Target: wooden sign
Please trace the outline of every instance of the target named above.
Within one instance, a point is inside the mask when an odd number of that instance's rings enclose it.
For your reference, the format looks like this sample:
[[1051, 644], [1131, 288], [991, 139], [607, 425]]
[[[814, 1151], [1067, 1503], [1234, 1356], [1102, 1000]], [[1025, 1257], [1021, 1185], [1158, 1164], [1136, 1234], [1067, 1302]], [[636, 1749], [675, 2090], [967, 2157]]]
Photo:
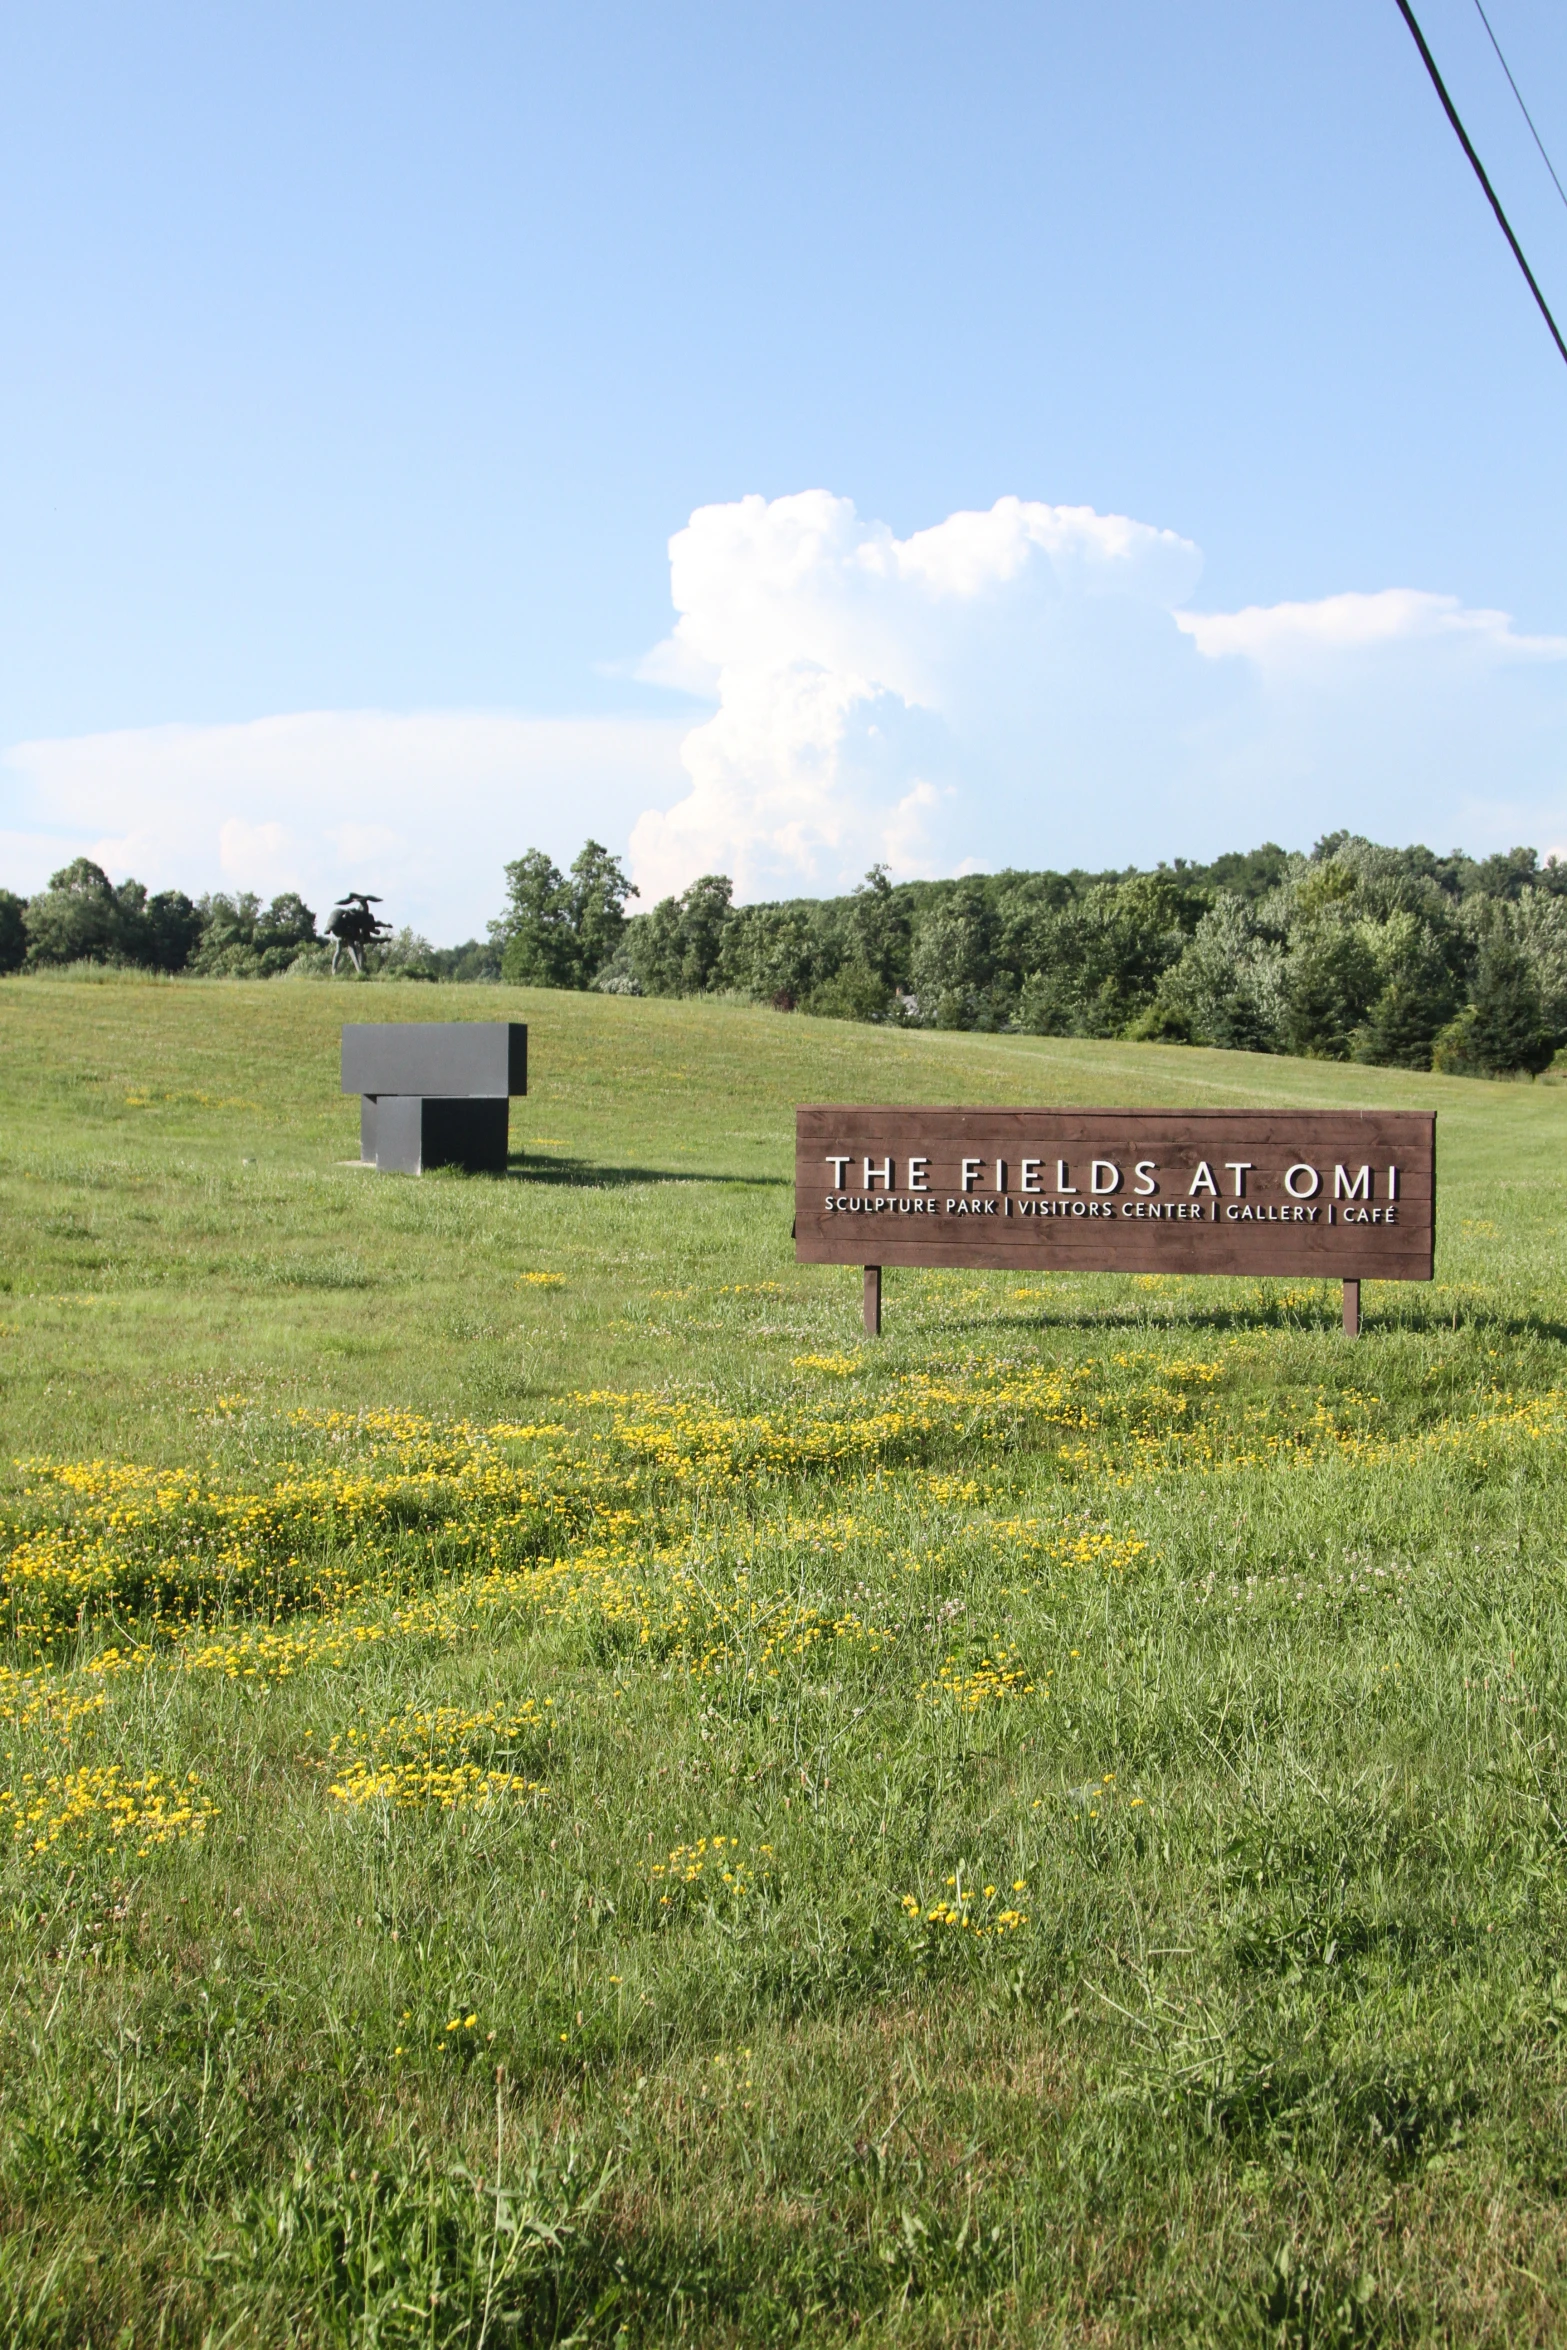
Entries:
[[1346, 1282], [1346, 1326], [1358, 1327], [1358, 1283], [1362, 1278], [1428, 1280], [1434, 1272], [1435, 1113], [1312, 1111], [1059, 1110], [809, 1106], [797, 1110], [796, 1253], [800, 1262], [857, 1263], [876, 1273], [876, 1323], [879, 1327], [879, 1268], [899, 1265], [1335, 1278]]

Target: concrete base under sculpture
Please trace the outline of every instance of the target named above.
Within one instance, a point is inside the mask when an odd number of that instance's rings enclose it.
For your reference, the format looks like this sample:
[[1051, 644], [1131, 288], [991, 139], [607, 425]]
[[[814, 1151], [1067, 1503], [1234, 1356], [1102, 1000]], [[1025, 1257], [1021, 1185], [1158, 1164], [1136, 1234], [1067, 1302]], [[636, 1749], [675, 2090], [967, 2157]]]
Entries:
[[365, 1094], [361, 1099], [361, 1161], [380, 1170], [417, 1174], [439, 1167], [455, 1166], [474, 1173], [504, 1173], [508, 1164], [509, 1108], [508, 1099]]

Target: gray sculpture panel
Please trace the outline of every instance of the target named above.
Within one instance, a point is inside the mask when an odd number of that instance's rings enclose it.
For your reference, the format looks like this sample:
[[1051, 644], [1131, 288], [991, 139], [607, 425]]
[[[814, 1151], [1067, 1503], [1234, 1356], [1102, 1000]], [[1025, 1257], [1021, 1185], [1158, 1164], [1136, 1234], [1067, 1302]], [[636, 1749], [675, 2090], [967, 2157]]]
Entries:
[[376, 1099], [374, 1115], [375, 1139], [375, 1161], [378, 1171], [420, 1174], [423, 1165], [422, 1143], [423, 1099], [417, 1096], [388, 1095]]
[[377, 1096], [505, 1099], [526, 1094], [527, 1028], [523, 1023], [456, 1022], [452, 1023], [352, 1023], [342, 1028], [341, 1091]]
[[418, 1174], [437, 1167], [454, 1166], [471, 1173], [505, 1173], [508, 1161], [509, 1107], [508, 1099], [383, 1095], [366, 1099], [362, 1114], [362, 1153], [367, 1120], [374, 1139], [374, 1163], [379, 1171]]

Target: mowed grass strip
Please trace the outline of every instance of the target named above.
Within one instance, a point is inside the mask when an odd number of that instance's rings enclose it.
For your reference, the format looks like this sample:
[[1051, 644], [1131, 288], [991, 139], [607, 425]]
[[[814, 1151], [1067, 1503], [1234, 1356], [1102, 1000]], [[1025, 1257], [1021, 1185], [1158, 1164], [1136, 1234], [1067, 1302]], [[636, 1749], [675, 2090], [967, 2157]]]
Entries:
[[[0, 2026], [0, 2326], [17, 2343], [1556, 2341], [1567, 2296], [1561, 2139], [1567, 2053], [1562, 1159], [1567, 1093], [1155, 1048], [885, 1034], [737, 1009], [496, 991], [21, 982], [0, 986], [6, 1441], [0, 1813], [8, 1998]], [[787, 1230], [795, 1099], [1434, 1104], [1442, 1114], [1437, 1283], [1367, 1288], [1367, 1336], [1347, 1345], [1329, 1285], [945, 1274], [888, 1278], [886, 1340], [858, 1344], [855, 1275], [793, 1265]], [[350, 1013], [425, 1018], [460, 1009], [530, 1019], [534, 1079], [505, 1181], [375, 1179], [352, 1168], [357, 1106], [336, 1095], [336, 1025]]]

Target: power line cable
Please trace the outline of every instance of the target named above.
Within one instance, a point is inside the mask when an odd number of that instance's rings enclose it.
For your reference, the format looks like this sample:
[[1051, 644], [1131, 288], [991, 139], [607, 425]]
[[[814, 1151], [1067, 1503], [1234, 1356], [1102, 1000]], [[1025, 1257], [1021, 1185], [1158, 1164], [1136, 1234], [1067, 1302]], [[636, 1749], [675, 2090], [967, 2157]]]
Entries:
[[1475, 0], [1476, 7], [1489, 38], [1537, 147], [1562, 201], [1567, 207], [1567, 192], [1562, 185], [1497, 39], [1481, 0]]
[[1481, 162], [1467, 134], [1416, 19], [1408, 0], [1395, 1], [1412, 35], [1440, 101], [1487, 198], [1563, 360], [1567, 364], [1567, 346]]

